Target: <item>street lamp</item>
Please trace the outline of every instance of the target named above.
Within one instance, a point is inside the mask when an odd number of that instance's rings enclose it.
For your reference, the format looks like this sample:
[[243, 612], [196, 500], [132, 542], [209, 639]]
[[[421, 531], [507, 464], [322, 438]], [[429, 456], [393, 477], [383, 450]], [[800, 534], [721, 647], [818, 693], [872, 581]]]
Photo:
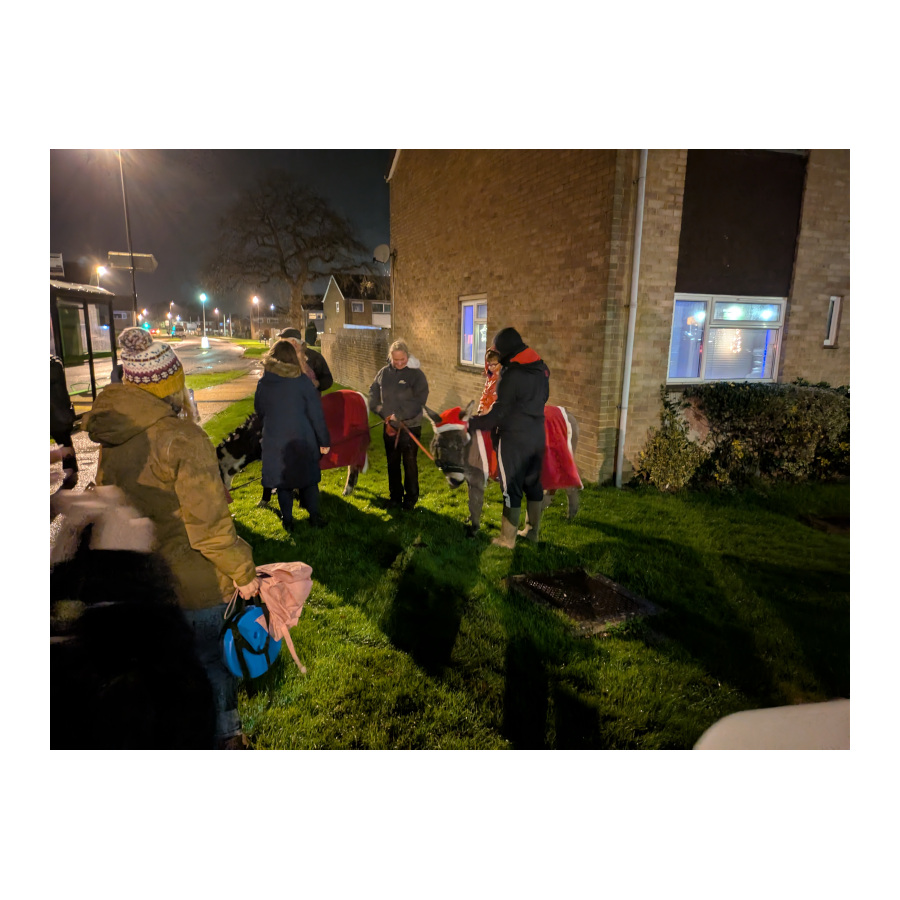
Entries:
[[256, 306], [257, 312], [258, 327], [257, 328], [257, 341], [260, 337], [260, 327], [259, 308], [258, 303], [259, 305], [259, 300], [258, 296], [254, 296], [252, 299], [253, 304]]
[[106, 274], [107, 270], [104, 266], [97, 266], [95, 270], [97, 279], [97, 286], [100, 287], [100, 280], [101, 276]]
[[208, 298], [204, 292], [200, 294], [201, 307], [203, 315], [203, 332], [201, 344], [201, 348], [205, 349], [209, 349], [209, 341], [206, 333], [205, 318], [205, 304]]
[[216, 334], [218, 335], [220, 329], [219, 316], [219, 309], [215, 307], [214, 312], [216, 316]]
[[117, 149], [117, 154], [120, 167], [120, 173], [123, 198], [126, 232], [126, 237], [130, 259], [131, 276], [132, 280], [133, 312], [133, 325], [137, 325], [137, 300], [135, 276], [134, 256], [132, 244], [127, 199], [122, 153], [121, 149]]

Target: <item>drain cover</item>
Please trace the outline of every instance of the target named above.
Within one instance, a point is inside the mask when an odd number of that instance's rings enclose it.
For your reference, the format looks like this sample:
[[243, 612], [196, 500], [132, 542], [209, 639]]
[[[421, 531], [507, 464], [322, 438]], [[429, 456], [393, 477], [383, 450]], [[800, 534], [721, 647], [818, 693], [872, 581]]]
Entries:
[[582, 570], [565, 570], [551, 573], [521, 575], [512, 577], [508, 580], [511, 587], [530, 599], [543, 605], [559, 610], [572, 620], [577, 630], [589, 634], [601, 633], [618, 624], [635, 617], [651, 615], [659, 611], [657, 607], [649, 601], [628, 591], [600, 573], [592, 576]]

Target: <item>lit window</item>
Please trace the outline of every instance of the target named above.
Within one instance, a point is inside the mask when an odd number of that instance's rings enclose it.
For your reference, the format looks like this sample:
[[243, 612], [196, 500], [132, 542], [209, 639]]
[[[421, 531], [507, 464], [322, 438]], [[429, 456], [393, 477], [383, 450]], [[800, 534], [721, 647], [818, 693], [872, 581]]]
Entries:
[[484, 359], [487, 342], [487, 303], [485, 295], [460, 298], [460, 363], [481, 367], [484, 363]]
[[671, 335], [667, 382], [672, 383], [706, 381], [776, 381], [785, 306], [785, 298], [754, 298], [685, 294], [676, 294]]

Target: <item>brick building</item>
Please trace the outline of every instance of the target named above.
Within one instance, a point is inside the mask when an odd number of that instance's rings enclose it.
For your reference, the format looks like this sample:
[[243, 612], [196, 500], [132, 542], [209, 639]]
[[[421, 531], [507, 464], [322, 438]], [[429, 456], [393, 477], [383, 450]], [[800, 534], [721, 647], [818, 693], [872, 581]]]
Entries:
[[[577, 458], [584, 479], [606, 482], [616, 477], [624, 383], [629, 385], [620, 471], [625, 479], [659, 414], [659, 389], [708, 380], [791, 381], [797, 378], [849, 385], [849, 150], [743, 151], [634, 150], [436, 151], [396, 150], [390, 172], [393, 336], [405, 339], [429, 378], [431, 408], [462, 406], [481, 395], [483, 349], [499, 328], [513, 324], [551, 369], [551, 403], [564, 405], [578, 418], [581, 434]], [[629, 360], [629, 312], [635, 312]], [[359, 372], [362, 390], [375, 374]], [[357, 352], [382, 354], [379, 348], [357, 347]]]

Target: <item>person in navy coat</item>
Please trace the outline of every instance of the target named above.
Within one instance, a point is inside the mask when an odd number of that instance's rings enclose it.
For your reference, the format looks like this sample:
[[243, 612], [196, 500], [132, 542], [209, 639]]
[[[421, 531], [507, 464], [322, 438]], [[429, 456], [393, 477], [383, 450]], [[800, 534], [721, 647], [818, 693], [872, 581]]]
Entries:
[[309, 514], [309, 523], [314, 527], [322, 527], [326, 523], [319, 514], [320, 457], [330, 451], [330, 439], [319, 394], [308, 377], [303, 374], [297, 354], [290, 342], [279, 339], [264, 358], [264, 373], [257, 386], [254, 405], [262, 426], [262, 482], [264, 487], [276, 490], [283, 526], [287, 532], [293, 531], [293, 492], [297, 492], [300, 504]]

